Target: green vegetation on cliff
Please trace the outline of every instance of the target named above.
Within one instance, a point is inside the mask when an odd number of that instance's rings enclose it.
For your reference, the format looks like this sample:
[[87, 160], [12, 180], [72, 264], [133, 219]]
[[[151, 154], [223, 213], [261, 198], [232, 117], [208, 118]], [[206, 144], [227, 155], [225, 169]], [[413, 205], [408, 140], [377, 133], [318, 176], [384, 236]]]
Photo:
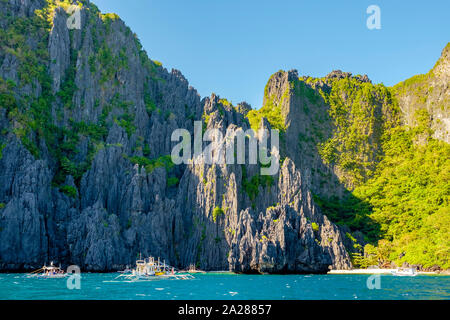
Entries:
[[170, 155], [166, 155], [155, 159], [148, 159], [147, 157], [143, 157], [135, 156], [128, 159], [133, 163], [145, 168], [146, 172], [149, 173], [158, 168], [164, 168], [167, 170], [165, 171], [170, 171], [174, 166]]
[[[9, 54], [18, 60], [18, 82], [0, 78], [0, 107], [6, 109], [6, 114], [12, 125], [2, 129], [2, 135], [13, 132], [35, 158], [42, 158], [48, 151], [57, 172], [53, 178], [53, 185], [72, 197], [77, 196], [77, 192], [64, 185], [67, 176], [72, 176], [78, 188], [82, 175], [88, 170], [97, 151], [104, 148], [106, 136], [111, 126], [115, 123], [124, 129], [129, 137], [136, 132], [135, 117], [129, 101], [124, 101], [118, 93], [109, 99], [96, 99], [95, 108], [101, 108], [101, 114], [97, 121], [90, 122], [73, 120], [80, 117], [72, 113], [75, 107], [76, 75], [82, 58], [72, 45], [70, 52], [70, 63], [61, 82], [60, 88], [55, 94], [52, 89], [52, 80], [49, 73], [50, 58], [48, 49], [49, 33], [52, 28], [55, 9], [61, 6], [65, 11], [71, 5], [71, 1], [52, 1], [46, 1], [46, 6], [41, 10], [37, 10], [30, 18], [14, 17], [1, 14], [0, 19], [5, 25], [0, 31], [0, 47], [2, 54]], [[121, 48], [116, 55], [107, 45], [105, 37], [100, 37], [118, 17], [113, 14], [101, 15], [96, 6], [90, 3], [83, 3], [88, 16], [87, 23], [92, 24], [91, 29], [95, 52], [87, 59], [91, 72], [99, 71], [99, 83], [104, 84], [110, 80], [112, 85], [118, 84], [114, 76], [118, 68], [128, 69], [127, 48]], [[145, 102], [150, 113], [155, 107], [146, 91]], [[81, 157], [79, 147], [87, 140], [87, 154]], [[151, 72], [156, 67], [147, 59], [141, 58]], [[74, 40], [74, 30], [69, 30], [71, 44]], [[145, 52], [139, 45], [139, 53], [143, 56]], [[11, 6], [8, 2], [3, 6]], [[160, 164], [156, 160], [155, 167]], [[84, 107], [83, 99], [80, 104]], [[81, 32], [82, 37], [87, 34]], [[84, 6], [80, 1], [79, 6]]]
[[[321, 158], [326, 165], [333, 166], [339, 169], [342, 173], [340, 177], [342, 183], [351, 189], [370, 178], [378, 162], [383, 155], [381, 143], [386, 130], [398, 124], [398, 117], [399, 109], [388, 88], [381, 84], [375, 85], [369, 82], [364, 82], [355, 77], [346, 77], [342, 78], [317, 79], [308, 81], [318, 87], [316, 92], [299, 80], [296, 87], [305, 88], [299, 92], [305, 94], [312, 105], [323, 103], [326, 107], [319, 108], [327, 113], [327, 120], [331, 129], [326, 132], [314, 132], [315, 137], [314, 141], [319, 141], [316, 147]], [[316, 84], [320, 82], [325, 82], [327, 86], [322, 88]]]
[[259, 129], [260, 124], [262, 117], [266, 118], [271, 125], [272, 128], [277, 129], [282, 132], [286, 130], [283, 116], [282, 115], [281, 110], [284, 100], [285, 99], [289, 98], [289, 89], [284, 93], [280, 101], [276, 101], [276, 99], [268, 93], [268, 88], [266, 84], [264, 95], [264, 99], [265, 103], [261, 109], [257, 110], [251, 110], [247, 115], [251, 128], [255, 131]]
[[[315, 201], [332, 221], [350, 228], [347, 238], [352, 242], [352, 257], [356, 266], [393, 262], [399, 265], [405, 262], [430, 267], [435, 265], [450, 269], [450, 145], [432, 138], [432, 117], [427, 110], [434, 71], [406, 80], [391, 89], [381, 84], [373, 84], [361, 78], [339, 74], [319, 79], [305, 78], [290, 80], [279, 96], [265, 88], [264, 106], [259, 110], [249, 110], [247, 117], [252, 128], [257, 130], [264, 116], [274, 129], [282, 131], [282, 145], [289, 130], [285, 108], [297, 102], [307, 129], [295, 133], [302, 157], [311, 162], [318, 160], [329, 172], [323, 172], [318, 168], [311, 168], [312, 176], [321, 175], [325, 185], [333, 173], [347, 190], [341, 197], [315, 194]], [[71, 198], [78, 198], [81, 177], [90, 167], [96, 153], [109, 145], [105, 143], [110, 127], [119, 126], [130, 141], [137, 141], [131, 147], [133, 154], [123, 156], [132, 163], [144, 167], [148, 174], [159, 168], [165, 168], [168, 188], [176, 187], [181, 180], [172, 174], [173, 165], [170, 156], [155, 156], [143, 137], [138, 137], [137, 116], [130, 101], [126, 101], [119, 93], [107, 95], [107, 88], [119, 88], [120, 81], [116, 71], [129, 69], [129, 57], [136, 53], [147, 73], [147, 78], [155, 76], [155, 71], [162, 67], [161, 63], [149, 60], [138, 39], [133, 37], [137, 52], [131, 52], [131, 47], [114, 48], [109, 46], [105, 38], [116, 25], [118, 17], [113, 14], [102, 15], [94, 5], [85, 3], [93, 48], [88, 57], [83, 57], [71, 46], [68, 68], [57, 92], [53, 92], [50, 74], [49, 37], [55, 8], [59, 5], [66, 9], [72, 1], [47, 1], [47, 7], [28, 18], [1, 15], [0, 44], [1, 57], [10, 56], [17, 68], [14, 80], [0, 78], [0, 106], [8, 124], [1, 132], [0, 160], [6, 147], [3, 137], [15, 135], [35, 158], [46, 159], [54, 172], [52, 185]], [[102, 91], [95, 99], [95, 111], [88, 120], [76, 112], [88, 108], [77, 94], [77, 70], [84, 62], [94, 81], [98, 81]], [[255, 200], [260, 192], [268, 192], [275, 183], [271, 176], [254, 175], [249, 178], [243, 165], [241, 187], [255, 208]], [[154, 89], [144, 82], [142, 96], [148, 116], [156, 115], [167, 120], [176, 116], [169, 110], [162, 111], [156, 106], [160, 98], [152, 96]], [[417, 108], [412, 126], [400, 125], [399, 97], [412, 93]], [[227, 208], [215, 207], [212, 214], [215, 222], [227, 212]], [[218, 111], [221, 116], [233, 104], [222, 98]], [[356, 238], [356, 231], [362, 232], [368, 244], [363, 248]], [[320, 231], [320, 225], [311, 223], [314, 233]], [[210, 115], [204, 114], [204, 126], [211, 120]], [[70, 44], [74, 42], [74, 31], [70, 31]], [[447, 100], [437, 108], [446, 109]], [[294, 144], [280, 149], [298, 147]], [[123, 34], [130, 35], [130, 30], [126, 29]], [[80, 32], [81, 39], [87, 35]], [[323, 188], [325, 194], [331, 189]], [[1, 5], [10, 5], [4, 0]], [[113, 147], [122, 147], [118, 142]], [[202, 242], [206, 237], [202, 231]], [[0, 203], [0, 210], [6, 206]]]
[[[364, 266], [371, 263], [366, 260], [375, 255], [380, 263], [391, 261], [400, 266], [403, 262], [421, 265], [426, 268], [438, 265], [442, 268], [450, 268], [449, 198], [450, 194], [450, 146], [446, 143], [431, 138], [430, 115], [423, 109], [416, 112], [416, 126], [412, 128], [400, 126], [394, 115], [399, 112], [395, 101], [387, 88], [381, 85], [374, 86], [368, 83], [359, 85], [352, 79], [342, 79], [334, 82], [329, 96], [323, 96], [330, 106], [329, 113], [337, 129], [332, 137], [318, 146], [319, 153], [326, 164], [335, 165], [345, 172], [344, 178], [352, 193], [341, 200], [319, 202], [325, 212], [336, 222], [347, 225], [353, 230], [362, 231], [366, 236], [366, 240], [378, 246], [367, 246], [364, 258], [354, 259], [354, 263]], [[426, 136], [426, 143], [420, 144], [422, 138]], [[381, 107], [376, 101], [384, 101]], [[390, 110], [389, 114], [381, 110]], [[347, 97], [344, 103], [342, 96]]]
[[274, 181], [273, 177], [268, 175], [261, 175], [257, 174], [248, 179], [246, 169], [244, 165], [242, 165], [242, 182], [243, 191], [245, 191], [249, 198], [252, 202], [252, 207], [256, 206], [254, 202], [259, 193], [259, 187], [265, 188], [269, 188], [273, 185]]
[[224, 212], [222, 208], [220, 207], [215, 207], [213, 211], [213, 221], [216, 222], [218, 218], [219, 217], [225, 214], [224, 213]]
[[400, 265], [404, 262], [430, 267], [437, 265], [450, 269], [450, 146], [446, 143], [430, 138], [426, 144], [420, 145], [414, 143], [416, 136], [423, 134], [423, 127], [408, 130], [402, 127], [393, 128], [383, 145], [386, 155], [379, 164], [373, 178], [354, 189], [354, 195], [370, 205], [371, 209], [367, 214], [372, 220], [380, 226], [380, 237], [384, 248], [377, 248], [376, 251], [382, 261], [393, 261]]
[[[415, 92], [417, 99], [427, 100], [429, 74], [415, 77], [391, 88], [342, 73], [320, 79], [302, 78], [292, 82], [280, 100], [298, 98], [294, 108], [300, 107], [303, 118], [310, 120], [308, 131], [299, 135], [300, 154], [308, 155], [313, 148], [321, 161], [335, 173], [347, 191], [339, 197], [320, 193], [314, 196], [315, 201], [332, 221], [349, 227], [352, 232], [361, 231], [367, 244], [365, 248], [350, 234], [353, 245], [350, 249], [354, 265], [363, 267], [373, 264], [393, 262], [400, 266], [404, 262], [421, 265], [426, 268], [437, 265], [443, 268], [450, 268], [450, 210], [450, 145], [432, 138], [431, 116], [424, 108], [416, 110], [414, 117], [414, 126], [401, 125], [397, 94], [406, 90]], [[271, 105], [267, 96], [268, 103], [260, 110], [248, 115], [253, 127], [259, 123], [261, 117], [265, 115], [271, 124], [283, 123], [281, 103]], [[323, 175], [319, 169], [312, 173]]]

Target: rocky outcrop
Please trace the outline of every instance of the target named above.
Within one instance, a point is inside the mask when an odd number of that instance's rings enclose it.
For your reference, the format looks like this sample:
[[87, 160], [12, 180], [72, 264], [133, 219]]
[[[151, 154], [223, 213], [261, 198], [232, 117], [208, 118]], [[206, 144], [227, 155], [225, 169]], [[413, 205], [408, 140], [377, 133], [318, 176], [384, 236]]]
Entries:
[[0, 235], [1, 269], [28, 268], [37, 264], [47, 257], [49, 248], [46, 224], [48, 216], [44, 213], [51, 210], [50, 205], [47, 201], [50, 192], [51, 173], [43, 160], [34, 160], [28, 151], [17, 141], [13, 138], [2, 151], [3, 156], [0, 162], [0, 178], [2, 182], [0, 194], [0, 202], [4, 204], [0, 217]]
[[342, 242], [339, 230], [325, 217], [321, 215], [312, 200], [311, 194], [291, 160], [286, 160], [282, 168], [278, 184], [279, 192], [279, 203], [275, 206], [267, 208], [265, 212], [255, 213], [249, 207], [240, 214], [237, 225], [237, 230], [232, 239], [231, 255], [228, 259], [235, 270], [246, 272], [254, 271], [275, 273], [286, 272], [300, 273], [307, 272], [327, 272], [330, 266], [341, 269], [348, 268], [350, 262]]
[[[193, 133], [194, 120], [203, 120], [205, 128], [217, 128], [224, 132], [229, 128], [251, 128], [246, 116], [251, 108], [245, 103], [234, 106], [215, 95], [202, 99], [178, 70], [168, 71], [148, 58], [133, 34], [123, 22], [115, 17], [102, 15], [87, 1], [83, 1], [81, 30], [67, 30], [64, 25], [68, 16], [64, 8], [56, 6], [51, 13], [52, 21], [50, 28], [38, 27], [38, 31], [28, 34], [24, 48], [45, 48], [49, 53], [34, 57], [46, 69], [29, 83], [23, 80], [23, 61], [14, 53], [0, 52], [0, 78], [16, 82], [14, 88], [9, 89], [18, 105], [25, 106], [23, 113], [11, 107], [0, 109], [2, 155], [0, 163], [0, 270], [20, 270], [36, 268], [49, 261], [80, 265], [83, 270], [100, 271], [118, 270], [133, 264], [139, 254], [158, 256], [181, 269], [193, 264], [205, 270], [223, 269], [241, 272], [299, 273], [324, 273], [330, 268], [349, 268], [351, 264], [339, 229], [323, 215], [315, 204], [311, 192], [311, 179], [296, 155], [289, 153], [282, 163], [280, 172], [271, 178], [261, 178], [259, 165], [222, 165], [188, 164], [173, 167], [164, 161], [174, 146], [170, 139], [173, 129], [184, 128]], [[12, 21], [3, 21], [7, 14], [31, 19], [36, 9], [42, 9], [49, 1], [10, 1], [0, 3], [3, 26], [7, 29]], [[293, 75], [289, 73], [286, 79], [281, 79], [270, 92], [278, 92]], [[268, 123], [263, 118], [262, 125], [269, 129]], [[45, 30], [47, 37], [36, 37]], [[49, 76], [50, 86], [43, 81]]]
[[[369, 177], [383, 153], [381, 146], [381, 139], [383, 132], [397, 123], [397, 112], [387, 88], [380, 85], [373, 85], [367, 76], [356, 75], [338, 70], [332, 72], [323, 78], [299, 77], [297, 70], [275, 72], [266, 85], [264, 105], [273, 105], [279, 108], [286, 129], [282, 150], [296, 165], [302, 173], [306, 182], [314, 194], [328, 198], [342, 198], [357, 185]], [[358, 94], [359, 91], [370, 92], [370, 97]]]
[[67, 22], [68, 16], [63, 8], [58, 7], [55, 11], [53, 21], [53, 27], [50, 32], [48, 49], [50, 58], [50, 69], [49, 71], [52, 76], [53, 82], [53, 92], [57, 93], [60, 89], [61, 83], [65, 79], [66, 71], [70, 64], [71, 42], [70, 44], [69, 30], [67, 27]]
[[[352, 73], [347, 72], [343, 72], [340, 70], [335, 70], [331, 72], [324, 78], [327, 79], [343, 79], [352, 77]], [[362, 75], [358, 75], [354, 76], [354, 78], [361, 82], [367, 82], [371, 83], [371, 82], [367, 75], [361, 76]]]
[[413, 127], [417, 125], [421, 118], [425, 116], [430, 123], [433, 137], [440, 140], [450, 143], [450, 91], [449, 87], [450, 79], [450, 43], [443, 50], [441, 56], [433, 68], [427, 74], [415, 76], [400, 83], [394, 86], [394, 91], [398, 100], [400, 109], [402, 110], [402, 119], [405, 124]]

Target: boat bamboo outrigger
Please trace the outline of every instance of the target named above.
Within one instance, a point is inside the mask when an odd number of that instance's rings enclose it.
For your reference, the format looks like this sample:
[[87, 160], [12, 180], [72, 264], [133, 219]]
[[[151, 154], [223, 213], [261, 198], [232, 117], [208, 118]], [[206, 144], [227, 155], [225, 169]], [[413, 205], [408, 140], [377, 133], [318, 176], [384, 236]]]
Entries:
[[63, 278], [67, 276], [67, 273], [61, 268], [61, 264], [59, 267], [56, 267], [52, 261], [49, 266], [44, 265], [43, 267], [28, 274], [27, 276], [30, 277], [51, 278]]
[[205, 273], [207, 272], [197, 269], [195, 265], [190, 265], [188, 271], [186, 272], [191, 273]]
[[128, 270], [115, 278], [124, 280], [135, 281], [143, 280], [145, 281], [150, 280], [167, 279], [182, 280], [193, 279], [194, 277], [187, 273], [180, 273], [173, 267], [165, 263], [165, 261], [161, 262], [159, 258], [156, 261], [154, 257], [143, 259], [142, 258], [141, 254], [140, 257], [136, 262], [136, 266], [134, 269]]
[[391, 272], [394, 276], [416, 276], [417, 274], [417, 272], [415, 268], [399, 268]]

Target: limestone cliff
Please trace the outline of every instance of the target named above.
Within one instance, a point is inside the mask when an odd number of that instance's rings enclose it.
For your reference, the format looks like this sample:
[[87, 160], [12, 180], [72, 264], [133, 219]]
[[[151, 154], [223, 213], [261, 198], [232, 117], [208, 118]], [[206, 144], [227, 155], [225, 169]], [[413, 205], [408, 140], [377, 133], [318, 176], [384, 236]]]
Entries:
[[[430, 73], [407, 80], [392, 88], [373, 83], [366, 77], [335, 70], [322, 79], [300, 76], [296, 70], [276, 72], [265, 87], [264, 106], [254, 111], [246, 102], [235, 106], [214, 94], [203, 99], [178, 70], [167, 71], [159, 62], [150, 60], [135, 34], [115, 14], [102, 14], [90, 1], [22, 0], [4, 0], [0, 5], [0, 270], [22, 270], [36, 268], [52, 260], [66, 265], [77, 264], [84, 270], [97, 271], [117, 270], [133, 264], [139, 254], [158, 256], [181, 269], [193, 265], [205, 270], [229, 270], [239, 272], [300, 273], [324, 273], [330, 268], [346, 269], [352, 266], [350, 255], [366, 241], [362, 233], [370, 221], [357, 215], [357, 223], [349, 227], [335, 224], [336, 216], [323, 205], [353, 197], [351, 191], [373, 177], [385, 153], [383, 143], [393, 127], [422, 124], [425, 119], [434, 137], [448, 142], [449, 45], [444, 50], [441, 58]], [[261, 176], [260, 165], [245, 164], [213, 165], [202, 163], [173, 165], [170, 156], [174, 144], [170, 138], [174, 129], [183, 128], [193, 134], [195, 121], [202, 121], [203, 130], [215, 128], [225, 133], [229, 128], [280, 129], [280, 171], [272, 176]], [[66, 22], [75, 9], [80, 12], [80, 28], [69, 29]]]
[[450, 143], [450, 91], [449, 87], [450, 79], [450, 42], [443, 50], [440, 58], [435, 65], [427, 74], [415, 76], [400, 83], [394, 86], [394, 91], [399, 102], [399, 106], [402, 110], [403, 122], [408, 125], [417, 125], [417, 121], [420, 119], [421, 115], [427, 117], [431, 124], [431, 128], [433, 132], [433, 136], [437, 139]]
[[[413, 189], [442, 188], [442, 196], [436, 204], [444, 212], [448, 206], [448, 193], [445, 180], [434, 179], [434, 172], [448, 173], [447, 155], [448, 150], [449, 94], [449, 45], [447, 45], [435, 66], [428, 74], [416, 76], [390, 88], [380, 84], [373, 84], [366, 75], [362, 76], [336, 70], [321, 78], [299, 76], [297, 70], [279, 71], [272, 75], [265, 88], [264, 105], [260, 110], [251, 110], [248, 115], [251, 125], [256, 128], [262, 118], [266, 117], [270, 123], [282, 131], [283, 135], [281, 150], [282, 156], [291, 159], [300, 172], [316, 203], [327, 217], [339, 225], [344, 243], [354, 262], [364, 255], [366, 260], [359, 264], [373, 263], [383, 265], [392, 260], [401, 261], [402, 257], [409, 256], [401, 262], [414, 261], [414, 264], [434, 265], [438, 261], [401, 250], [412, 251], [413, 245], [406, 249], [403, 245], [411, 243], [408, 232], [418, 234], [422, 225], [414, 222], [427, 217], [423, 210], [417, 208], [396, 210], [397, 206], [410, 200], [418, 200], [417, 194], [433, 196], [422, 190], [414, 194]], [[403, 238], [402, 242], [391, 246], [386, 252], [399, 251], [387, 257], [388, 253], [381, 253], [382, 259], [366, 259], [374, 253], [363, 249], [368, 242], [375, 244], [384, 237], [383, 241], [392, 241], [392, 235], [386, 235], [386, 229], [397, 229]], [[397, 166], [409, 166], [407, 162], [427, 163], [420, 155], [427, 154], [439, 157], [442, 152], [443, 160], [425, 167], [422, 180], [415, 178], [420, 172], [414, 166], [395, 178], [386, 173]], [[445, 241], [436, 241], [437, 237], [422, 230], [420, 240], [429, 239], [445, 246]], [[436, 230], [445, 230], [445, 222], [439, 220], [436, 224]], [[400, 198], [393, 202], [388, 195], [397, 187], [395, 193]], [[435, 206], [430, 212], [440, 212]], [[381, 220], [379, 212], [384, 212]], [[420, 203], [429, 203], [427, 199]], [[410, 227], [404, 228], [405, 222]]]
[[[341, 231], [322, 214], [314, 202], [307, 176], [298, 167], [298, 157], [289, 152], [283, 160], [280, 172], [271, 178], [260, 178], [258, 165], [173, 165], [169, 157], [172, 147], [170, 136], [175, 128], [185, 128], [192, 132], [194, 120], [204, 120], [205, 127], [225, 130], [230, 127], [250, 128], [247, 116], [250, 107], [244, 103], [235, 107], [215, 95], [202, 99], [178, 70], [168, 72], [160, 63], [150, 60], [132, 31], [115, 15], [102, 13], [88, 1], [51, 1], [11, 0], [0, 2], [1, 43], [0, 56], [0, 133], [0, 270], [20, 270], [36, 268], [49, 261], [80, 265], [85, 270], [100, 271], [117, 270], [133, 264], [138, 254], [158, 256], [175, 266], [184, 268], [192, 264], [206, 270], [227, 269], [240, 272], [326, 272], [330, 267], [349, 268], [351, 264], [344, 246]], [[66, 25], [72, 3], [80, 9], [81, 28], [69, 30]]]

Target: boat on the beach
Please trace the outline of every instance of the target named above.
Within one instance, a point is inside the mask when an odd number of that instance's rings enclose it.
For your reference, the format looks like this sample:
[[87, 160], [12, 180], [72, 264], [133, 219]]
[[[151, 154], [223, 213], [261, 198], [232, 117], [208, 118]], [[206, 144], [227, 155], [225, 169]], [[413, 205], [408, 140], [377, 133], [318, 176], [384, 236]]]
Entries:
[[186, 271], [189, 273], [205, 273], [207, 272], [197, 269], [195, 265], [190, 265], [188, 270]]
[[399, 268], [391, 272], [393, 276], [415, 276], [418, 274], [415, 268]]
[[131, 270], [128, 265], [127, 265], [125, 269], [117, 272], [125, 274], [127, 274], [132, 272], [132, 268]]
[[136, 261], [136, 266], [134, 269], [124, 270], [124, 272], [116, 278], [116, 280], [141, 281], [147, 281], [165, 279], [179, 280], [183, 280], [194, 279], [194, 277], [188, 273], [183, 273], [179, 272], [173, 267], [165, 263], [165, 261], [161, 262], [159, 258], [156, 261], [154, 257], [149, 257], [143, 260], [140, 255], [140, 259]]
[[56, 267], [52, 261], [49, 266], [44, 265], [43, 267], [28, 274], [27, 277], [51, 278], [63, 278], [67, 276], [67, 273], [61, 268], [61, 264], [59, 267]]

